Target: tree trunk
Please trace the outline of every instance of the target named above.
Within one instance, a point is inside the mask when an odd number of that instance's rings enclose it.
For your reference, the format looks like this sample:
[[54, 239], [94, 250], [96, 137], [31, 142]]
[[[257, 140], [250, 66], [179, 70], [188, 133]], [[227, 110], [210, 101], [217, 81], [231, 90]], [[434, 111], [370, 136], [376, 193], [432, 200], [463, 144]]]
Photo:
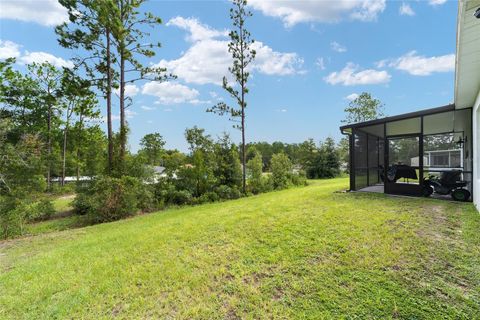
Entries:
[[[246, 151], [245, 130], [245, 113], [243, 105], [243, 97], [242, 99], [242, 124], [241, 122], [242, 130], [242, 185], [243, 193], [246, 194]], [[244, 95], [242, 91], [242, 96]]]
[[78, 140], [76, 144], [77, 149], [76, 152], [76, 177], [77, 183], [79, 182], [80, 174], [80, 157], [81, 159], [80, 147], [83, 142], [83, 135], [82, 131], [83, 123], [83, 115], [84, 114], [80, 113], [79, 118], [79, 127]]
[[[106, 30], [106, 46], [107, 80], [106, 96], [107, 106], [107, 126], [108, 130], [107, 134], [108, 140], [108, 173], [111, 174], [113, 167], [113, 138], [112, 123], [112, 119], [111, 90], [112, 86], [111, 63], [110, 38], [110, 32], [108, 28]], [[77, 178], [78, 176], [78, 169], [77, 171]]]
[[[125, 157], [126, 147], [126, 130], [125, 107], [125, 52], [124, 39], [121, 39], [119, 44], [120, 66], [120, 150], [119, 163], [122, 176], [123, 174]], [[120, 1], [120, 8], [121, 22], [124, 23], [124, 14], [123, 1]]]
[[121, 169], [123, 175], [123, 170], [125, 158], [126, 146], [126, 130], [125, 107], [125, 64], [124, 53], [122, 49], [120, 59], [120, 157], [119, 162]]
[[67, 122], [66, 126], [64, 130], [63, 149], [62, 173], [62, 186], [66, 185], [65, 184], [66, 166], [66, 155], [67, 141], [68, 123], [68, 119]]
[[50, 106], [48, 107], [47, 124], [47, 190], [50, 190], [51, 186], [51, 148], [51, 125], [52, 111], [52, 107]]

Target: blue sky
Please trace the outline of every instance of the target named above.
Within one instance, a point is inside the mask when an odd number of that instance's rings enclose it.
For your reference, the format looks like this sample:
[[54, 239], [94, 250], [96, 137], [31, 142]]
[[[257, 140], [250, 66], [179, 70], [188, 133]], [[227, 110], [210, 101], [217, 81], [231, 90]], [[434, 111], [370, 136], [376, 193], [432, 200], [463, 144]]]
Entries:
[[[247, 141], [269, 141], [300, 142], [310, 137], [318, 141], [330, 135], [338, 140], [341, 136], [338, 129], [344, 116], [344, 108], [355, 95], [367, 90], [385, 104], [387, 114], [391, 115], [449, 104], [453, 100], [457, 2], [440, 0], [420, 1], [348, 0], [326, 1], [285, 1], [253, 0], [249, 4], [254, 15], [248, 22], [248, 28], [256, 41], [257, 59], [252, 71], [247, 113]], [[143, 7], [161, 17], [165, 23], [151, 31], [151, 38], [163, 44], [155, 57], [145, 62], [165, 66], [179, 77], [177, 81], [163, 84], [141, 82], [128, 89], [134, 101], [129, 110], [129, 123], [131, 128], [130, 145], [135, 152], [142, 135], [157, 131], [165, 137], [168, 148], [186, 149], [183, 133], [185, 128], [197, 125], [204, 128], [214, 137], [224, 131], [230, 132], [235, 141], [239, 142], [239, 133], [226, 118], [207, 113], [206, 109], [219, 101], [232, 102], [219, 85], [229, 63], [225, 32], [230, 26], [228, 12], [230, 5], [228, 1], [168, 1], [152, 0]], [[62, 9], [54, 0], [0, 0], [0, 59], [15, 55], [20, 69], [27, 62], [48, 60], [58, 65], [67, 65], [75, 53], [58, 47], [53, 26], [66, 18]]]

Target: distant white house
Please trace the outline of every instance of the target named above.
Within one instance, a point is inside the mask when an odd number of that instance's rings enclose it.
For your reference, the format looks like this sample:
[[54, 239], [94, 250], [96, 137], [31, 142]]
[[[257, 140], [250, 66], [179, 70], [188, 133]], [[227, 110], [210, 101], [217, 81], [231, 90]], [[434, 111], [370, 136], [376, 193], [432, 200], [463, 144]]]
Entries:
[[[426, 169], [431, 170], [439, 170], [455, 168], [463, 168], [463, 149], [454, 149], [452, 150], [439, 150], [425, 151], [424, 154], [423, 164]], [[419, 167], [419, 157], [412, 157], [411, 160], [411, 166], [415, 167]]]
[[[167, 178], [168, 176], [167, 171], [166, 173], [166, 168], [162, 166], [154, 166], [152, 167], [154, 172], [153, 183], [157, 183], [162, 178]], [[176, 179], [177, 177], [176, 173], [173, 173], [172, 176], [173, 179]]]
[[153, 166], [154, 174], [159, 177], [165, 177], [167, 176], [165, 172], [165, 167], [161, 166]]
[[[74, 183], [78, 181], [83, 182], [92, 180], [92, 177], [88, 176], [81, 176], [77, 178], [76, 176], [66, 176], [65, 179], [65, 183]], [[62, 177], [53, 177], [55, 178], [51, 178], [51, 182], [62, 182]]]

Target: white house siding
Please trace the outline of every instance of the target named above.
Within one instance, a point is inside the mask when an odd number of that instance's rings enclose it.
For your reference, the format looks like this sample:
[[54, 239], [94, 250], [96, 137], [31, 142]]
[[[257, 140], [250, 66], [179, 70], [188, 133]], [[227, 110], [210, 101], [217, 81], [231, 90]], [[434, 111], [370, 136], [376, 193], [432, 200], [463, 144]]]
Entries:
[[473, 139], [474, 151], [473, 155], [474, 169], [474, 176], [473, 180], [474, 186], [473, 185], [474, 191], [474, 201], [476, 206], [480, 211], [480, 93], [479, 91], [473, 110]]

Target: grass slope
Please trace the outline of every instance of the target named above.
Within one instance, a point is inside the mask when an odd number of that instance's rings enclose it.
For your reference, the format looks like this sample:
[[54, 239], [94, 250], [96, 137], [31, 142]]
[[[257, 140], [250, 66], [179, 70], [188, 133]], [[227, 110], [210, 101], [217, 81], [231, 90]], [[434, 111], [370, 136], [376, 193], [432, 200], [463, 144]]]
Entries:
[[0, 243], [0, 319], [72, 318], [201, 318], [205, 319], [266, 318], [340, 318], [471, 319], [480, 317], [480, 217], [471, 205], [416, 199], [393, 198], [380, 195], [333, 193], [347, 185], [346, 179], [313, 182], [309, 187], [276, 192], [234, 201], [170, 210], [118, 222], [24, 238]]

